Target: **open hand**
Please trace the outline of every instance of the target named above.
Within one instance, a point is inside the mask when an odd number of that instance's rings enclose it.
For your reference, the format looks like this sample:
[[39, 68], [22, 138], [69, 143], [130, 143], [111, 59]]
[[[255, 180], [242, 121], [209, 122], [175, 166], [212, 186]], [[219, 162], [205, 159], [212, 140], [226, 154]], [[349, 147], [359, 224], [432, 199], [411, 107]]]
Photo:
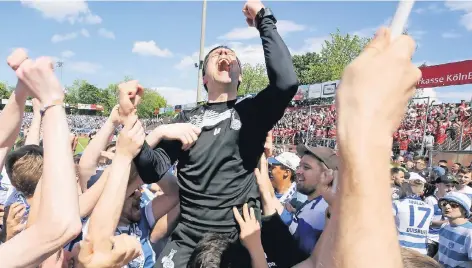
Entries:
[[256, 178], [257, 185], [258, 185], [261, 196], [269, 195], [273, 198], [275, 196], [274, 189], [270, 180], [269, 176], [268, 163], [266, 158], [264, 154], [263, 154], [260, 159], [260, 169], [257, 168], [254, 170]]
[[21, 224], [23, 216], [26, 212], [26, 208], [24, 204], [17, 202], [13, 204], [12, 204], [9, 209], [8, 214], [6, 221], [6, 238], [7, 242], [9, 240], [25, 229], [26, 225], [25, 223]]
[[182, 144], [182, 150], [188, 150], [193, 146], [197, 140], [201, 132], [201, 129], [189, 123], [177, 123], [173, 124], [165, 125], [159, 127], [158, 131], [160, 131], [161, 138], [167, 140], [179, 140]]
[[233, 207], [233, 211], [235, 218], [239, 225], [241, 230], [240, 235], [240, 239], [242, 243], [248, 250], [250, 252], [261, 247], [262, 247], [260, 231], [260, 225], [255, 216], [255, 213], [253, 208], [248, 209], [248, 205], [244, 204], [243, 208], [243, 212], [244, 218], [242, 217], [237, 208]]

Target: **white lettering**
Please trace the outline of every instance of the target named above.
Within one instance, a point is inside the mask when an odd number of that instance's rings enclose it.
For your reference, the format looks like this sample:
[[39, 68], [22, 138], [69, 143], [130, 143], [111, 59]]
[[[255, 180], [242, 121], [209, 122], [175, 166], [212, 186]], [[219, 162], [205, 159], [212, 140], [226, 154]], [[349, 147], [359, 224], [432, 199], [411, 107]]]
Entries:
[[218, 135], [220, 132], [221, 128], [216, 128], [214, 131], [214, 136]]

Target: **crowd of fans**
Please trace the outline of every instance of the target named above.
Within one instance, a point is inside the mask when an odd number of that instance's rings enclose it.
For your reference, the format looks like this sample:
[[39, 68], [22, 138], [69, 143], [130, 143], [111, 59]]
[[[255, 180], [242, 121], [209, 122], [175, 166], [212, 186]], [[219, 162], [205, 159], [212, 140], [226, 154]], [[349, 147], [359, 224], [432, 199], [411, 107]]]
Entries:
[[[85, 134], [87, 135], [100, 129], [102, 125], [106, 122], [107, 118], [106, 116], [83, 115], [79, 115], [69, 114], [67, 117], [67, 122], [70, 129], [72, 133], [77, 134]], [[145, 128], [154, 128], [162, 123], [162, 119], [156, 118], [148, 118], [144, 119], [140, 119], [140, 120]], [[21, 128], [26, 131], [31, 125], [33, 118], [33, 112], [25, 112], [24, 115]]]
[[[426, 112], [428, 105], [424, 103], [418, 103], [412, 102], [408, 107], [403, 120], [399, 128], [394, 134], [394, 151], [398, 153], [415, 152], [421, 151], [423, 138], [430, 133], [434, 141], [430, 144], [430, 139], [426, 139], [426, 146], [448, 149], [459, 149], [453, 148], [450, 143], [458, 140], [460, 135], [462, 135], [463, 141], [463, 145], [470, 144], [472, 132], [472, 111], [469, 103], [462, 101], [459, 103], [450, 103], [434, 104], [429, 107], [429, 112]], [[324, 105], [304, 106], [300, 106], [289, 108], [273, 130], [274, 140], [277, 144], [295, 144], [306, 143], [312, 145], [320, 145], [334, 147], [336, 136], [336, 110], [334, 104], [322, 104]]]
[[[436, 112], [446, 116], [437, 122], [425, 116], [424, 105], [410, 106], [405, 120], [397, 130], [421, 72], [411, 61], [416, 45], [410, 36], [402, 35], [392, 40], [389, 29], [381, 28], [360, 56], [347, 66], [337, 93], [337, 104], [305, 111], [297, 110], [284, 111], [297, 91], [298, 82], [289, 51], [275, 28], [275, 16], [258, 1], [248, 1], [243, 9], [246, 21], [260, 31], [270, 81], [268, 87], [255, 97], [236, 103], [237, 83], [234, 74], [241, 73], [239, 60], [231, 49], [221, 46], [209, 51], [202, 70], [210, 103], [179, 114], [172, 123], [158, 126], [148, 134], [137, 115], [137, 108], [145, 90], [134, 80], [119, 84], [119, 103], [107, 118], [97, 117], [67, 116], [64, 109], [64, 93], [49, 58], [30, 59], [24, 49], [14, 49], [7, 62], [18, 78], [17, 86], [0, 116], [0, 161], [2, 172], [0, 179], [0, 267], [162, 268], [265, 268], [269, 267], [392, 268], [472, 267], [471, 179], [470, 163], [450, 163], [441, 160], [432, 168], [424, 157], [405, 160], [405, 149], [391, 157], [391, 136], [405, 130], [411, 137], [423, 121], [439, 129], [468, 121], [470, 108], [465, 104], [437, 106]], [[300, 129], [305, 131], [304, 139], [331, 137], [339, 142], [337, 151], [327, 147], [298, 144], [295, 152], [274, 152], [273, 135], [281, 135], [283, 129]], [[82, 154], [73, 155], [75, 140], [69, 131], [74, 128], [90, 127], [96, 131]], [[27, 124], [23, 113], [28, 96], [38, 104]], [[15, 144], [22, 125], [27, 125], [24, 144]], [[151, 121], [149, 125], [159, 125], [159, 121]]]

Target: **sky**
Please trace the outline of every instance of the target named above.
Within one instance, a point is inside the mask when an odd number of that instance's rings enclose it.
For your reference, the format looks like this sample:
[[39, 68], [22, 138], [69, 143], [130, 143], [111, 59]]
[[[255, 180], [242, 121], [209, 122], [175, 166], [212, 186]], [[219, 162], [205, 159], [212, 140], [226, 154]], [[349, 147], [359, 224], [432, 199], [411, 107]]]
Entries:
[[[198, 53], [200, 45], [201, 18], [202, 2], [197, 1], [183, 2], [179, 1], [167, 2], [90, 2], [72, 1], [29, 2], [25, 1], [0, 2], [0, 15], [2, 22], [0, 29], [0, 58], [6, 59], [13, 49], [20, 47], [27, 49], [30, 57], [49, 56], [64, 62], [63, 69], [56, 71], [64, 85], [71, 85], [74, 80], [81, 79], [100, 87], [121, 81], [127, 76], [137, 79], [145, 87], [155, 89], [173, 105], [195, 102], [198, 74], [194, 64], [198, 62]], [[371, 37], [379, 26], [388, 24], [396, 9], [397, 2], [350, 2], [288, 1], [284, 2], [266, 1], [265, 5], [271, 8], [278, 20], [278, 29], [293, 55], [320, 51], [323, 44], [337, 28], [343, 33], [356, 34], [363, 37]], [[472, 41], [472, 2], [441, 1], [429, 2], [416, 2], [408, 23], [408, 30], [418, 43], [418, 48], [412, 62], [420, 64], [425, 62], [430, 65], [472, 59], [470, 45]], [[221, 44], [233, 47], [242, 62], [252, 64], [263, 63], [264, 58], [260, 39], [256, 30], [248, 27], [241, 11], [245, 2], [233, 1], [209, 2], [207, 8], [205, 50]], [[457, 101], [461, 99], [471, 100], [472, 94], [472, 85], [426, 89], [424, 94], [443, 102]], [[0, 80], [12, 85], [16, 83], [16, 76], [6, 64], [0, 64]]]

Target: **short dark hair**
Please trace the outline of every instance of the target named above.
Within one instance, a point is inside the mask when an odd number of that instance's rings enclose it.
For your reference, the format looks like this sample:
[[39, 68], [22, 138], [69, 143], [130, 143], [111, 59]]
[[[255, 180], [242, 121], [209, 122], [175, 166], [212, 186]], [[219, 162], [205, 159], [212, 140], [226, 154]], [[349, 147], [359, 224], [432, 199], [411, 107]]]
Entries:
[[187, 264], [187, 268], [221, 268], [223, 267], [228, 268], [251, 267], [251, 258], [246, 248], [238, 240], [234, 241], [231, 240], [228, 235], [216, 233], [208, 233], [203, 238], [196, 246]]
[[463, 164], [459, 163], [455, 162], [457, 163], [453, 163], [459, 166], [460, 167], [462, 167], [462, 165]]
[[400, 173], [398, 172], [403, 172], [405, 173], [403, 169], [396, 167], [392, 168], [391, 168], [390, 172], [392, 176], [393, 175]]
[[443, 163], [447, 164], [449, 162], [446, 160], [439, 160], [438, 163]]
[[457, 172], [461, 174], [466, 174], [471, 173], [471, 170], [470, 169], [466, 167], [463, 167]]

